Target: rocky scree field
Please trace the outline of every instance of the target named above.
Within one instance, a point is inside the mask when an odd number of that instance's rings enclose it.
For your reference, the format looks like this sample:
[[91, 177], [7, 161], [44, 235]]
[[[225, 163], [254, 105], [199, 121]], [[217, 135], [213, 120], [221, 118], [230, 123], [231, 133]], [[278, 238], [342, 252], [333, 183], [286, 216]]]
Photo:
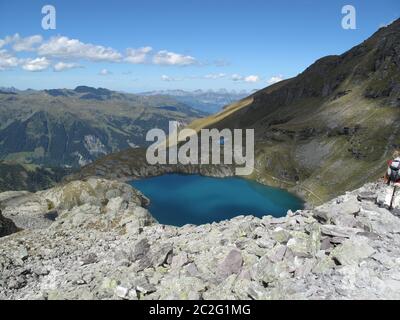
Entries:
[[[146, 208], [150, 200], [125, 183], [97, 178], [89, 178], [70, 182], [41, 192], [6, 192], [0, 194], [0, 205], [2, 212], [0, 218], [0, 299], [400, 299], [400, 219], [387, 209], [391, 189], [380, 183], [369, 183], [358, 189], [340, 196], [314, 209], [289, 212], [286, 217], [276, 218], [266, 215], [261, 219], [250, 216], [240, 216], [228, 221], [203, 225], [168, 226], [157, 223]], [[394, 204], [398, 211], [399, 196]]]

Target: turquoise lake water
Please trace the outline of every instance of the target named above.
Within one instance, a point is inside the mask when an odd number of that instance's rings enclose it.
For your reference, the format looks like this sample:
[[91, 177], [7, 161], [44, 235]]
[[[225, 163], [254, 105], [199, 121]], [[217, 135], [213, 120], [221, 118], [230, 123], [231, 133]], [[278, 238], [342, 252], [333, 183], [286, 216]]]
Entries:
[[187, 224], [201, 224], [215, 222], [232, 218], [239, 215], [251, 215], [259, 217], [266, 215], [272, 215], [276, 217], [284, 216], [290, 208], [294, 211], [303, 207], [303, 201], [294, 195], [283, 190], [262, 185], [255, 182], [236, 177], [220, 178], [207, 177], [196, 175], [168, 174], [161, 176], [132, 181], [131, 184], [149, 198], [151, 202], [149, 209], [153, 216], [162, 224], [181, 226]]

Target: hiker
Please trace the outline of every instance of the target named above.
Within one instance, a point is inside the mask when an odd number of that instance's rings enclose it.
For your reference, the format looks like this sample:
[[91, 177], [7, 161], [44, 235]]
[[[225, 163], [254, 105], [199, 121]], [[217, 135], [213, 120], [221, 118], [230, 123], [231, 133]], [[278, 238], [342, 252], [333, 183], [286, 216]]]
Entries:
[[384, 178], [387, 185], [390, 185], [391, 182], [396, 183], [396, 182], [400, 182], [400, 151], [395, 151], [393, 155], [393, 160], [390, 160], [386, 163], [388, 163], [388, 168]]

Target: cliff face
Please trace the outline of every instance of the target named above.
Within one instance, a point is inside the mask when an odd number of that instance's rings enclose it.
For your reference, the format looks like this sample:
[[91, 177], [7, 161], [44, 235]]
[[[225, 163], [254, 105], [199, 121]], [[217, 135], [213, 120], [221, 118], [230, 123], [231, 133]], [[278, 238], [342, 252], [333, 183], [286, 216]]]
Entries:
[[310, 203], [319, 204], [350, 189], [358, 187], [383, 175], [386, 159], [391, 157], [392, 151], [400, 146], [399, 120], [400, 114], [400, 18], [388, 26], [379, 30], [367, 40], [341, 55], [324, 57], [316, 62], [296, 77], [278, 83], [257, 92], [245, 99], [226, 108], [222, 112], [204, 119], [194, 121], [190, 126], [198, 130], [205, 127], [212, 128], [254, 128], [256, 137], [256, 171], [253, 178], [261, 182], [282, 187], [302, 194]]
[[[0, 239], [0, 299], [249, 299], [400, 299], [400, 219], [387, 209], [393, 189], [378, 183], [367, 184], [360, 189], [345, 194], [312, 210], [301, 210], [280, 218], [265, 216], [261, 219], [250, 216], [240, 216], [228, 221], [197, 226], [187, 225], [180, 228], [158, 224], [146, 209], [148, 200], [130, 186], [119, 182], [93, 178], [84, 181], [76, 181], [51, 189], [33, 194], [26, 192], [9, 192], [0, 194], [0, 203], [5, 217], [10, 217], [25, 230]], [[400, 193], [393, 203], [396, 210], [400, 208]]]

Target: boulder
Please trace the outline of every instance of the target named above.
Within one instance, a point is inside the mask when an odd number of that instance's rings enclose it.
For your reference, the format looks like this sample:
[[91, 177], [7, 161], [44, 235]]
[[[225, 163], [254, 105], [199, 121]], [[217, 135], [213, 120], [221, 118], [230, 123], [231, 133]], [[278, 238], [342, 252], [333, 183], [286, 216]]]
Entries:
[[180, 252], [179, 254], [175, 255], [172, 257], [171, 268], [174, 269], [178, 269], [185, 265], [189, 263], [189, 259], [187, 253], [185, 252]]
[[285, 255], [287, 249], [288, 248], [284, 245], [277, 244], [275, 247], [268, 251], [267, 256], [272, 262], [277, 262], [282, 261]]
[[345, 227], [333, 225], [321, 225], [321, 233], [328, 236], [335, 237], [349, 238], [353, 235], [354, 235], [358, 232], [363, 232], [364, 230], [357, 228]]
[[263, 256], [258, 262], [255, 266], [255, 278], [259, 281], [263, 283], [267, 284], [278, 281], [282, 279], [290, 277], [288, 265], [284, 261], [276, 262], [272, 262], [267, 256]]
[[225, 278], [231, 275], [232, 274], [238, 274], [240, 271], [243, 263], [243, 259], [242, 255], [240, 251], [236, 249], [232, 249], [228, 254], [222, 262], [218, 267], [217, 274], [219, 276]]
[[357, 199], [359, 201], [367, 201], [376, 202], [377, 198], [377, 193], [370, 191], [363, 191], [359, 193], [358, 192]]
[[0, 212], [0, 237], [3, 237], [11, 234], [16, 232], [20, 230], [14, 223], [11, 219], [5, 218], [2, 214], [1, 209]]
[[290, 233], [286, 230], [281, 227], [277, 227], [272, 231], [272, 235], [271, 235], [274, 240], [280, 243], [285, 243], [289, 240], [290, 236]]
[[368, 243], [368, 239], [364, 237], [355, 236], [350, 239], [348, 239], [334, 249], [332, 251], [330, 255], [335, 260], [341, 265], [347, 265], [358, 264], [362, 260], [367, 258], [373, 255], [375, 251]]

